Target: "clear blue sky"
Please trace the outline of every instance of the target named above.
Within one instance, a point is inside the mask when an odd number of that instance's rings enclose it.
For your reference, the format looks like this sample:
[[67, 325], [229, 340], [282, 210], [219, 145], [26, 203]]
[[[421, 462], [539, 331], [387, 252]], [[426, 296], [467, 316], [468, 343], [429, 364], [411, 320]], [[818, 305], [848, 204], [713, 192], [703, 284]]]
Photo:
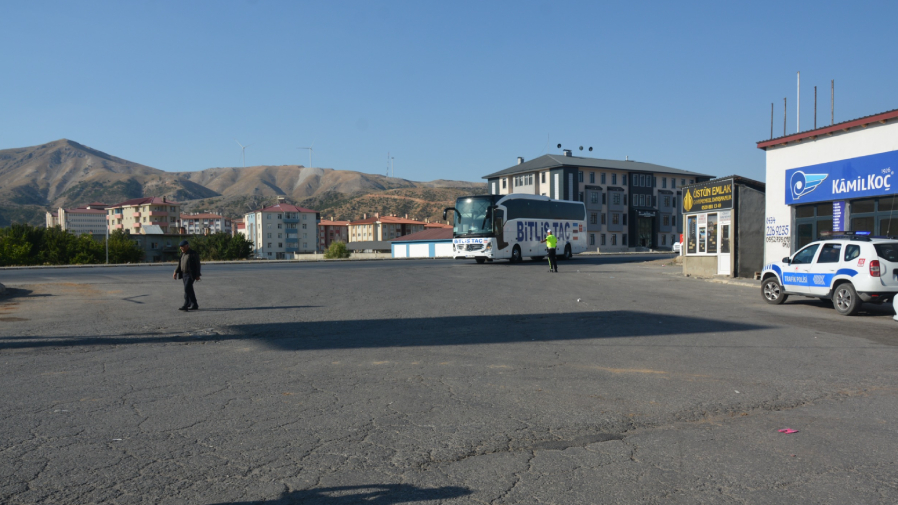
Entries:
[[808, 2], [320, 1], [215, 1], [55, 2], [15, 1], [4, 3], [0, 47], [0, 149], [35, 145], [65, 137], [121, 157], [170, 172], [242, 165], [236, 139], [247, 145], [247, 165], [308, 164], [308, 152], [296, 149], [314, 142], [314, 166], [384, 174], [388, 150], [394, 155], [396, 177], [425, 181], [440, 178], [479, 181], [483, 175], [514, 165], [516, 157], [535, 158], [561, 142], [565, 147], [594, 146], [593, 157], [644, 161], [720, 176], [734, 173], [764, 180], [764, 153], [754, 143], [770, 136], [770, 105], [774, 103], [774, 135], [782, 135], [783, 97], [788, 97], [788, 132], [795, 132], [796, 70], [802, 73], [801, 129], [813, 126], [813, 85], [819, 86], [819, 125], [829, 121], [829, 82], [836, 79], [835, 122], [898, 108], [898, 48], [893, 39], [898, 2]]

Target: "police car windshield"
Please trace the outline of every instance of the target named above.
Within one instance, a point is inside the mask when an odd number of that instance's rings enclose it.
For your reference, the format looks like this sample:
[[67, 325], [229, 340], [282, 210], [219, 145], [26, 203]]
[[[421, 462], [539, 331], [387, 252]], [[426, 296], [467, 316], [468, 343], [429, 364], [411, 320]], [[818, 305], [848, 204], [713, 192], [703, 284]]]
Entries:
[[482, 197], [467, 197], [458, 199], [455, 206], [455, 220], [453, 232], [456, 237], [461, 236], [467, 236], [486, 235], [492, 233], [492, 196], [484, 196]]

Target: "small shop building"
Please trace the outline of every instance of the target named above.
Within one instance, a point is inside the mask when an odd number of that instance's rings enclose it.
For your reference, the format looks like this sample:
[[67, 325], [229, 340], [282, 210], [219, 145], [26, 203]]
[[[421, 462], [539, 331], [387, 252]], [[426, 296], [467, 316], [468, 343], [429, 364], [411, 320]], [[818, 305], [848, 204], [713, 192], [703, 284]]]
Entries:
[[684, 241], [682, 248], [684, 274], [705, 277], [719, 275], [731, 277], [752, 277], [763, 270], [764, 233], [763, 220], [765, 205], [765, 183], [734, 175], [683, 187], [682, 210], [685, 223]]
[[453, 240], [453, 227], [434, 227], [399, 238], [390, 241], [392, 249], [392, 258], [433, 258], [444, 257], [449, 258], [454, 257]]
[[766, 152], [766, 180], [770, 191], [766, 203], [765, 232], [765, 263], [776, 261], [829, 234], [850, 231], [868, 232], [876, 236], [898, 236], [898, 177], [894, 177], [898, 168], [898, 109], [756, 143], [758, 147]]

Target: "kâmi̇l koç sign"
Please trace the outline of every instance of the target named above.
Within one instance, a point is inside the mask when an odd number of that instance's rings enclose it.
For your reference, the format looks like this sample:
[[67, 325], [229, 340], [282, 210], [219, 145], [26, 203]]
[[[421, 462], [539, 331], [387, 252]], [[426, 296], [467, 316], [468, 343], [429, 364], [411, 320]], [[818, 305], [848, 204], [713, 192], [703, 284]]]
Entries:
[[794, 205], [835, 200], [844, 200], [895, 194], [898, 190], [898, 179], [892, 178], [898, 168], [898, 150], [882, 153], [786, 170], [785, 176], [786, 188], [785, 201], [787, 205]]
[[692, 213], [713, 211], [719, 209], [732, 209], [733, 205], [733, 179], [728, 179], [721, 181], [711, 181], [692, 185], [687, 187], [682, 199], [683, 209], [684, 213]]

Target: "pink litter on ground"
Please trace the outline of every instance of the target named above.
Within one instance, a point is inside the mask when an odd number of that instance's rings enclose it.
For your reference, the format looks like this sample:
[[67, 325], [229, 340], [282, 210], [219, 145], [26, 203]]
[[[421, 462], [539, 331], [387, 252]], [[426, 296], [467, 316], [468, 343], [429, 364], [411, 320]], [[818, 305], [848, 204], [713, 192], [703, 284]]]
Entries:
[[796, 430], [788, 428], [785, 428], [783, 429], [778, 430], [779, 433], [787, 434], [791, 434], [799, 432]]

